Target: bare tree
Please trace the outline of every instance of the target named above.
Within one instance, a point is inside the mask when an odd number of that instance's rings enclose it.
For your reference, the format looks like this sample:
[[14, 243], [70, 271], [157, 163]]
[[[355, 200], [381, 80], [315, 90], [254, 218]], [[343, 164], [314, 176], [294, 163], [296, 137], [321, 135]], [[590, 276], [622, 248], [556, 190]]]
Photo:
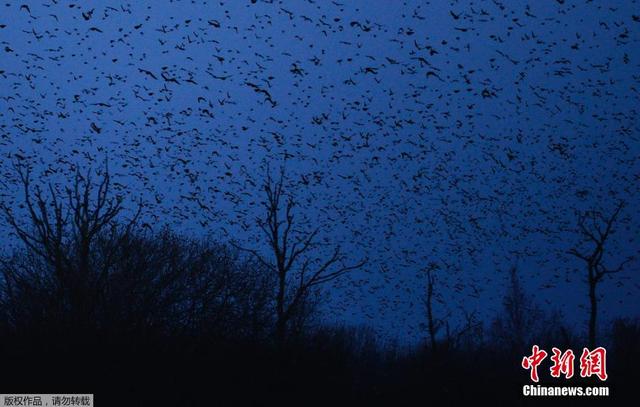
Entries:
[[492, 332], [494, 341], [500, 344], [506, 351], [520, 354], [535, 336], [539, 334], [540, 324], [544, 316], [542, 311], [536, 303], [534, 298], [525, 289], [522, 284], [517, 267], [513, 265], [508, 271], [508, 281], [507, 286], [502, 303], [502, 315], [500, 315], [493, 321]]
[[440, 267], [435, 263], [430, 263], [425, 270], [427, 277], [427, 289], [425, 302], [427, 310], [427, 316], [428, 330], [432, 352], [436, 352], [437, 347], [436, 334], [440, 327], [440, 321], [435, 321], [433, 314], [433, 303], [435, 283], [435, 277], [434, 272]]
[[[110, 176], [106, 162], [101, 180], [96, 185], [92, 182], [90, 169], [84, 177], [80, 171], [76, 171], [73, 185], [66, 189], [66, 193], [61, 193], [49, 183], [47, 187], [49, 193], [45, 194], [39, 185], [32, 187], [29, 166], [15, 165], [24, 193], [24, 203], [20, 206], [26, 208], [26, 217], [17, 216], [11, 207], [3, 204], [1, 208], [9, 225], [26, 248], [36, 255], [52, 268], [58, 298], [62, 301], [62, 307], [69, 311], [74, 323], [83, 326], [91, 320], [94, 310], [92, 305], [99, 286], [104, 283], [109, 264], [105, 264], [99, 271], [92, 269], [91, 258], [91, 248], [102, 233], [106, 233], [122, 210], [122, 198], [110, 196]], [[125, 228], [125, 233], [135, 224], [142, 208], [141, 207]]]
[[13, 206], [1, 205], [8, 224], [22, 244], [10, 257], [0, 256], [0, 330], [20, 332], [48, 331], [51, 344], [54, 329], [60, 335], [61, 343], [65, 343], [66, 332], [97, 334], [102, 337], [128, 335], [133, 338], [165, 334], [188, 335], [205, 335], [219, 339], [232, 338], [254, 341], [268, 336], [273, 325], [272, 298], [276, 278], [255, 259], [242, 259], [237, 250], [208, 239], [193, 239], [177, 234], [166, 227], [157, 232], [137, 222], [142, 208], [141, 204], [131, 220], [124, 219], [125, 205], [122, 198], [111, 193], [109, 171], [106, 165], [93, 182], [91, 170], [84, 176], [78, 171], [67, 189], [58, 189], [50, 184], [43, 194], [40, 186], [32, 182], [30, 168], [16, 165], [19, 180], [24, 190], [24, 199]]
[[576, 248], [569, 249], [568, 253], [583, 261], [586, 265], [589, 289], [590, 313], [588, 338], [590, 347], [594, 347], [596, 343], [597, 317], [598, 298], [597, 295], [597, 287], [606, 275], [614, 274], [622, 271], [624, 267], [633, 258], [628, 258], [620, 263], [617, 267], [612, 268], [605, 266], [603, 259], [605, 248], [605, 244], [612, 234], [614, 226], [624, 206], [624, 202], [621, 201], [616, 207], [612, 214], [608, 217], [601, 212], [594, 210], [578, 213], [578, 230], [581, 236], [582, 243], [587, 243], [592, 246], [581, 251]]
[[532, 301], [527, 299], [528, 295], [523, 288], [518, 273], [518, 268], [514, 266], [509, 269], [509, 284], [508, 289], [503, 301], [503, 305], [505, 314], [505, 320], [508, 330], [511, 334], [511, 348], [520, 351], [526, 345], [527, 337], [532, 329], [536, 318], [539, 317], [539, 311], [536, 306]]
[[366, 259], [351, 265], [345, 265], [346, 258], [339, 245], [335, 246], [328, 258], [322, 258], [316, 254], [321, 245], [316, 239], [320, 230], [318, 227], [309, 232], [297, 229], [294, 213], [295, 202], [292, 196], [285, 191], [285, 173], [282, 167], [278, 179], [273, 179], [269, 171], [263, 186], [265, 197], [264, 205], [265, 213], [264, 218], [257, 219], [257, 224], [265, 238], [272, 258], [265, 257], [256, 250], [243, 248], [276, 274], [277, 280], [275, 297], [276, 331], [276, 341], [282, 346], [286, 338], [290, 322], [301, 309], [311, 291], [318, 286], [332, 281], [366, 264]]

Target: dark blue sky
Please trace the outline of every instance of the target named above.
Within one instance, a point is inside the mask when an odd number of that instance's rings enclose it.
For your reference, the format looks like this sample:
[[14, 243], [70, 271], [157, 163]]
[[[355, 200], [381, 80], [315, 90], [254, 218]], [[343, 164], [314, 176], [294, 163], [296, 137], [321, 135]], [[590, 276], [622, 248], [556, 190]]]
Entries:
[[[354, 261], [366, 256], [369, 265], [330, 289], [328, 320], [371, 323], [398, 336], [419, 336], [424, 317], [422, 268], [434, 260], [442, 266], [438, 280], [443, 291], [436, 312], [456, 320], [467, 311], [491, 318], [498, 310], [509, 266], [519, 264], [526, 285], [542, 306], [561, 309], [569, 322], [581, 330], [586, 320], [586, 285], [576, 263], [563, 254], [576, 243], [575, 210], [597, 207], [609, 212], [620, 198], [628, 201], [623, 220], [609, 248], [612, 263], [637, 252], [639, 163], [640, 147], [638, 131], [640, 7], [636, 1], [486, 1], [413, 1], [243, 1], [221, 2], [181, 1], [91, 2], [91, 6], [62, 1], [2, 3], [0, 10], [0, 199], [11, 202], [19, 195], [11, 165], [17, 154], [32, 161], [42, 182], [66, 182], [72, 165], [97, 165], [107, 153], [122, 194], [146, 201], [155, 226], [166, 222], [188, 233], [238, 239], [257, 248], [254, 223], [265, 162], [274, 169], [285, 162], [291, 188], [299, 202], [298, 215], [313, 225], [322, 225], [322, 237], [347, 249]], [[603, 316], [638, 315], [639, 274], [637, 261], [617, 278], [604, 284]], [[198, 200], [212, 209], [202, 212]]]

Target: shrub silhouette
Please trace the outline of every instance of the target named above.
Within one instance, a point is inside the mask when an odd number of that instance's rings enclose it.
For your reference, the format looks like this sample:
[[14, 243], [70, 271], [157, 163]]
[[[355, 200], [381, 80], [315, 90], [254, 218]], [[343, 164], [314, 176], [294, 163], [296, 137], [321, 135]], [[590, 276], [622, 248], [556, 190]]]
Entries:
[[[441, 321], [447, 330], [434, 353], [435, 330], [419, 345], [402, 347], [382, 339], [371, 328], [308, 324], [318, 311], [314, 304], [320, 300], [305, 292], [301, 294], [297, 312], [287, 316], [288, 342], [278, 342], [278, 274], [264, 261], [236, 247], [208, 238], [190, 238], [166, 228], [154, 231], [139, 221], [144, 206], [126, 216], [123, 198], [111, 195], [109, 175], [105, 166], [97, 183], [77, 172], [73, 185], [62, 194], [50, 186], [46, 194], [38, 187], [32, 187], [28, 169], [19, 169], [25, 192], [22, 216], [6, 206], [1, 209], [23, 246], [0, 259], [0, 359], [3, 369], [2, 389], [18, 391], [95, 393], [101, 405], [415, 405], [415, 401], [469, 403], [485, 399], [501, 404], [522, 404], [521, 386], [528, 383], [528, 373], [518, 366], [533, 340], [542, 345], [580, 350], [583, 344], [565, 327], [559, 315], [542, 312], [528, 301], [514, 268], [501, 315], [497, 315], [488, 336], [474, 312], [469, 313], [460, 328], [451, 330], [449, 321]], [[621, 320], [614, 322], [610, 339], [611, 401], [623, 400], [635, 377], [640, 332], [637, 321]], [[568, 385], [597, 385], [578, 379]]]

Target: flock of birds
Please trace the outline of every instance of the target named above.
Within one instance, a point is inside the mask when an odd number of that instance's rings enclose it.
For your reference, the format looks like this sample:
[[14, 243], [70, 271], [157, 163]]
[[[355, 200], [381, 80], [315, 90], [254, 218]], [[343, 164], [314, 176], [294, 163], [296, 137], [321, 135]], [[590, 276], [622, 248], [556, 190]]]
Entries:
[[[169, 223], [188, 233], [212, 233], [259, 247], [255, 217], [261, 214], [262, 184], [267, 169], [286, 168], [288, 190], [295, 196], [300, 225], [322, 225], [322, 239], [347, 249], [354, 259], [368, 257], [367, 267], [340, 281], [331, 293], [332, 318], [378, 323], [404, 335], [421, 335], [420, 322], [424, 320], [424, 270], [428, 263], [438, 263], [439, 315], [477, 309], [489, 315], [498, 308], [506, 274], [499, 272], [517, 263], [532, 288], [547, 288], [549, 304], [582, 281], [573, 264], [559, 255], [576, 242], [575, 211], [600, 206], [606, 210], [622, 199], [628, 203], [613, 254], [633, 251], [640, 181], [638, 115], [640, 83], [640, 9], [636, 0], [610, 2], [559, 0], [554, 2], [460, 1], [201, 1], [195, 0], [74, 2], [55, 0], [27, 3], [4, 0], [0, 14], [0, 200], [11, 203], [21, 198], [13, 163], [30, 163], [40, 183], [66, 184], [76, 168], [98, 167], [107, 156], [117, 192], [146, 203], [147, 225]], [[636, 276], [629, 285], [611, 288], [627, 308], [640, 287]]]

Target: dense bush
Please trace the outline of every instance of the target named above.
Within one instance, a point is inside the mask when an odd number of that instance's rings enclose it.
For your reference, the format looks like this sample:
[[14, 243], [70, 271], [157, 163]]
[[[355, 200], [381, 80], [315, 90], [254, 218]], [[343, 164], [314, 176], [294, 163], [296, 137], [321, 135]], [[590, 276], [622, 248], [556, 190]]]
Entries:
[[[265, 261], [229, 245], [206, 238], [193, 239], [165, 229], [155, 232], [139, 224], [137, 216], [124, 220], [119, 199], [108, 196], [108, 175], [96, 189], [84, 178], [77, 178], [66, 205], [52, 190], [48, 200], [37, 189], [32, 197], [27, 174], [24, 177], [27, 213], [21, 218], [5, 207], [6, 218], [24, 246], [0, 258], [0, 391], [95, 393], [98, 405], [112, 406], [133, 405], [413, 405], [432, 402], [471, 403], [487, 400], [506, 405], [529, 403], [521, 394], [522, 385], [529, 383], [528, 372], [520, 367], [521, 358], [529, 353], [533, 341], [550, 351], [550, 347], [571, 348], [579, 355], [584, 343], [565, 326], [559, 313], [546, 313], [529, 300], [513, 268], [502, 312], [487, 326], [472, 313], [458, 330], [447, 327], [440, 336], [412, 348], [381, 341], [369, 327], [340, 327], [318, 324], [318, 290], [295, 291], [299, 299], [287, 318], [288, 332], [284, 343], [277, 322], [278, 275]], [[636, 363], [640, 360], [640, 326], [637, 321], [617, 320], [610, 331], [609, 366], [612, 396], [608, 401], [623, 400], [632, 389]], [[576, 377], [569, 385], [596, 385]]]

